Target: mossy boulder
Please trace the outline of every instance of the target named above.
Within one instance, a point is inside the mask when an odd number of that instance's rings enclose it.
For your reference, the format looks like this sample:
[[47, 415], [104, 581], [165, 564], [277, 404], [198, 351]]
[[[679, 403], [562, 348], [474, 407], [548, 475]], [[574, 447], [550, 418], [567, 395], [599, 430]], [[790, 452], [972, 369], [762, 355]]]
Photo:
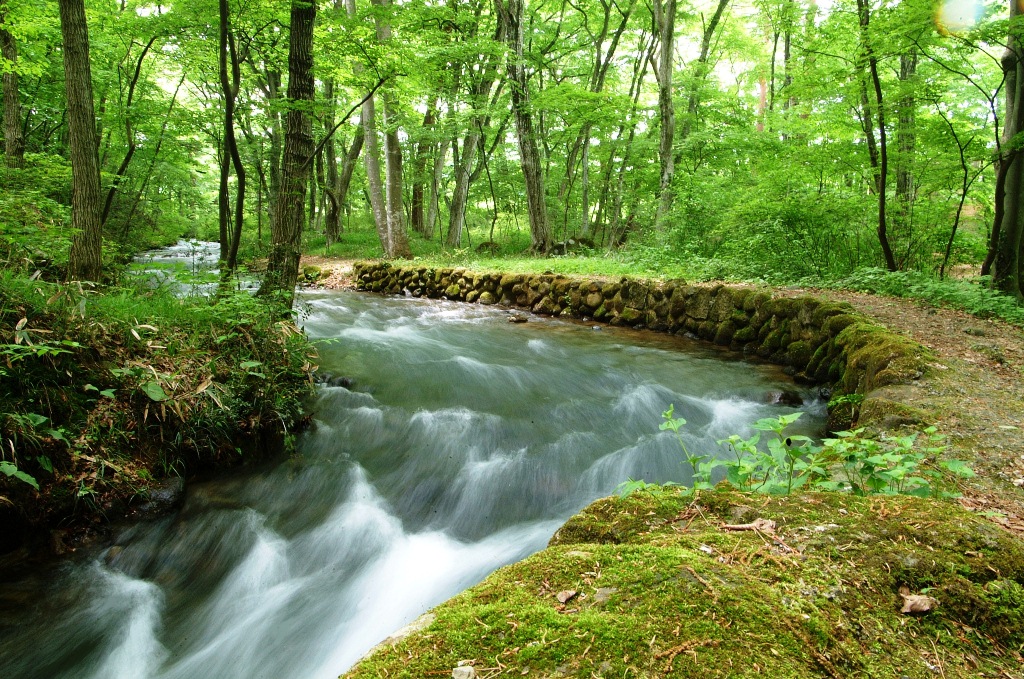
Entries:
[[[935, 677], [940, 666], [944, 677], [1019, 676], [1024, 628], [1024, 541], [951, 503], [904, 497], [859, 498], [841, 494], [811, 494], [779, 498], [717, 490], [690, 497], [657, 488], [622, 499], [601, 499], [564, 524], [545, 551], [496, 572], [483, 582], [435, 609], [426, 627], [394, 643], [382, 645], [344, 676], [351, 678], [448, 676], [461, 661], [476, 665], [478, 675], [540, 677], [823, 677]], [[729, 526], [754, 517], [775, 521], [775, 531], [729, 530]], [[931, 597], [930, 611], [902, 614], [904, 595]]]

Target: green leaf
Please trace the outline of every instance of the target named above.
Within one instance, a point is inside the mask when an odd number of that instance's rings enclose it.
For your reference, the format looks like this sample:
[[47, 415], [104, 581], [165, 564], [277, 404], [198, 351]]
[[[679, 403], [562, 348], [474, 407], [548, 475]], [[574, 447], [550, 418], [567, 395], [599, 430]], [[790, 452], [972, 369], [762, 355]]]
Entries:
[[38, 491], [39, 487], [35, 478], [19, 470], [14, 464], [7, 461], [0, 461], [0, 472], [10, 477], [16, 478], [28, 484]]
[[258, 361], [244, 361], [238, 365], [242, 370], [249, 370], [257, 367], [262, 365], [262, 362]]
[[141, 388], [151, 400], [159, 402], [168, 399], [167, 395], [160, 384], [156, 381], [150, 381], [143, 384]]

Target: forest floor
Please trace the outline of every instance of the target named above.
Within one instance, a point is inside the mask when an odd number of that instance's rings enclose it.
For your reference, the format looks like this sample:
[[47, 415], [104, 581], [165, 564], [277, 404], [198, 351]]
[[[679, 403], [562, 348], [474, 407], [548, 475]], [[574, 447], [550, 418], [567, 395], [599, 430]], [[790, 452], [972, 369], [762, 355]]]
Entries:
[[[935, 417], [931, 423], [949, 437], [953, 457], [969, 460], [978, 477], [963, 484], [961, 503], [969, 510], [980, 512], [1017, 534], [1024, 536], [1024, 330], [1000, 321], [982, 319], [957, 310], [931, 306], [915, 300], [838, 290], [790, 288], [775, 289], [775, 293], [789, 296], [808, 295], [848, 303], [883, 326], [919, 342], [933, 353], [935, 359], [928, 375], [901, 392], [901, 399]], [[317, 266], [324, 272], [315, 287], [334, 289], [353, 288], [351, 260], [304, 256], [302, 266]]]

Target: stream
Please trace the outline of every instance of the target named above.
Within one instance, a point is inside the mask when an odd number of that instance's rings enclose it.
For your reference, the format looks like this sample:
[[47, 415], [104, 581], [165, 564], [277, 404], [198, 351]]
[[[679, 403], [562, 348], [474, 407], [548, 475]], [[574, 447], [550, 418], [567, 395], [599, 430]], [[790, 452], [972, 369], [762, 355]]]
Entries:
[[4, 679], [334, 679], [390, 633], [498, 568], [544, 548], [551, 535], [569, 516], [630, 477], [656, 481], [688, 479], [679, 443], [658, 427], [670, 403], [688, 422], [682, 433], [691, 450], [721, 450], [714, 441], [744, 431], [753, 420], [798, 410], [772, 403], [772, 391], [797, 390], [805, 399], [804, 432], [821, 428], [825, 408], [812, 391], [794, 387], [776, 367], [750, 362], [682, 338], [540, 318], [524, 324], [508, 324], [506, 311], [492, 307], [344, 292], [304, 292], [299, 296], [300, 322], [311, 337], [320, 339], [321, 371], [351, 379], [350, 387], [324, 385], [311, 405], [316, 425], [299, 436], [295, 455], [272, 464], [190, 484], [183, 508], [175, 515], [134, 525], [103, 550], [22, 582], [0, 584], [0, 676]]

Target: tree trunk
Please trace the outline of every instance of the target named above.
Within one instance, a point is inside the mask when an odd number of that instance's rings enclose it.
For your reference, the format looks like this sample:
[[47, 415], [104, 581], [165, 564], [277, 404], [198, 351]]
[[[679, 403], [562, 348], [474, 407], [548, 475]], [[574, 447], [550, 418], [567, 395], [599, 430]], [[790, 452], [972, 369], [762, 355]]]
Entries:
[[1001, 203], [1001, 220], [998, 233], [992, 270], [993, 284], [996, 288], [1018, 299], [1022, 297], [1021, 247], [1024, 230], [1024, 212], [1020, 203], [1024, 197], [1024, 167], [1020, 150], [1016, 148], [1012, 140], [1024, 130], [1024, 52], [1016, 32], [1016, 25], [1021, 12], [1017, 3], [1010, 0], [1010, 35], [1001, 62], [1005, 77], [1006, 109], [1002, 146], [1005, 155], [1000, 160], [1000, 173], [1004, 178], [1002, 188], [997, 184], [997, 201]]
[[283, 140], [282, 117], [275, 103], [281, 99], [281, 73], [275, 70], [267, 69], [267, 87], [270, 110], [271, 130], [270, 141], [269, 176], [269, 205], [270, 215], [274, 213], [277, 197], [280, 191], [282, 169], [281, 165], [283, 148]]
[[432, 237], [439, 215], [440, 196], [442, 189], [443, 172], [446, 161], [449, 144], [441, 142], [437, 146], [432, 171], [430, 197], [427, 209], [425, 228], [425, 234]]
[[[404, 218], [402, 153], [397, 126], [398, 106], [393, 88], [386, 88], [381, 96], [384, 133], [385, 183], [386, 214], [389, 246], [387, 256], [391, 258], [412, 258]], [[391, 41], [391, 25], [378, 13], [375, 20], [378, 40], [385, 45]], [[390, 0], [370, 0], [374, 6], [387, 10], [391, 5]]]
[[876, 57], [870, 43], [869, 27], [870, 13], [869, 0], [857, 0], [861, 32], [862, 48], [867, 59], [869, 74], [874, 90], [879, 133], [878, 142], [879, 159], [878, 174], [878, 219], [877, 234], [887, 269], [896, 272], [897, 266], [889, 240], [887, 230], [886, 205], [888, 161], [886, 132], [883, 96]]
[[453, 140], [453, 151], [455, 184], [453, 190], [449, 215], [449, 224], [445, 243], [447, 247], [456, 248], [461, 246], [462, 233], [465, 226], [466, 214], [468, 203], [468, 192], [473, 171], [473, 164], [477, 156], [480, 136], [475, 125], [467, 135], [463, 143], [461, 153], [457, 147], [457, 142]]
[[673, 200], [672, 183], [674, 172], [674, 156], [673, 149], [675, 130], [675, 114], [673, 98], [674, 33], [676, 9], [676, 0], [654, 0], [654, 8], [655, 27], [659, 36], [660, 52], [657, 68], [655, 72], [659, 93], [658, 104], [660, 125], [659, 142], [660, 177], [659, 186], [659, 202], [656, 217], [656, 225], [658, 229], [664, 228], [664, 221], [671, 209]]
[[335, 195], [339, 204], [339, 208], [348, 204], [348, 197], [352, 176], [363, 147], [365, 137], [362, 125], [358, 125], [356, 129], [352, 142], [347, 151], [342, 163], [337, 185], [335, 191]]
[[125, 156], [117, 170], [103, 206], [101, 217], [101, 225], [106, 225], [115, 197], [118, 192], [137, 149], [137, 145], [132, 124], [132, 113], [131, 109], [137, 84], [141, 75], [141, 69], [145, 58], [158, 36], [154, 35], [147, 43], [136, 61], [135, 68], [129, 81], [129, 85], [123, 114], [125, 127], [127, 148]]
[[6, 29], [6, 5], [0, 12], [0, 56], [10, 63], [9, 70], [5, 71], [2, 78], [3, 102], [3, 125], [5, 144], [5, 161], [8, 168], [23, 168], [25, 146], [22, 126], [20, 98], [17, 68], [17, 46], [13, 37]]
[[[323, 146], [326, 163], [326, 183], [324, 189], [324, 193], [328, 200], [328, 204], [324, 224], [325, 241], [328, 247], [337, 240], [339, 231], [339, 217], [340, 207], [337, 194], [338, 176], [338, 167], [335, 137], [332, 133]], [[333, 80], [326, 80], [324, 87], [324, 93], [327, 112], [325, 116], [324, 128], [329, 132], [334, 129], [335, 109], [336, 105]]]
[[102, 240], [100, 218], [100, 181], [88, 38], [84, 0], [59, 0], [67, 105], [69, 142], [72, 170], [72, 225], [76, 231], [70, 248], [68, 278], [74, 280], [99, 281], [102, 273]]
[[411, 215], [411, 221], [412, 227], [425, 237], [429, 237], [430, 233], [426, 228], [424, 213], [424, 189], [426, 168], [428, 157], [428, 150], [431, 145], [428, 135], [432, 135], [435, 122], [435, 116], [436, 100], [429, 105], [422, 124], [421, 137], [416, 144], [414, 158]]
[[895, 164], [896, 184], [895, 188], [896, 210], [896, 237], [905, 239], [908, 247], [904, 260], [909, 259], [912, 240], [913, 215], [912, 211], [915, 195], [913, 168], [916, 149], [916, 100], [912, 90], [918, 60], [916, 50], [912, 47], [909, 51], [900, 55], [900, 69], [898, 77], [903, 90], [898, 102], [898, 114], [896, 130], [898, 155]]
[[541, 162], [528, 101], [528, 85], [523, 56], [525, 9], [523, 0], [496, 0], [499, 15], [504, 26], [504, 37], [509, 49], [507, 60], [507, 71], [511, 92], [512, 108], [516, 124], [520, 162], [525, 181], [527, 205], [531, 232], [531, 251], [545, 254], [551, 249], [552, 239], [547, 217], [544, 182], [541, 170]]
[[311, 116], [308, 111], [315, 94], [313, 71], [313, 36], [316, 11], [315, 0], [292, 0], [290, 16], [288, 106], [281, 188], [271, 221], [272, 241], [266, 275], [259, 291], [260, 296], [279, 296], [282, 303], [290, 309], [298, 276], [302, 228], [304, 221], [305, 198], [314, 147]]

